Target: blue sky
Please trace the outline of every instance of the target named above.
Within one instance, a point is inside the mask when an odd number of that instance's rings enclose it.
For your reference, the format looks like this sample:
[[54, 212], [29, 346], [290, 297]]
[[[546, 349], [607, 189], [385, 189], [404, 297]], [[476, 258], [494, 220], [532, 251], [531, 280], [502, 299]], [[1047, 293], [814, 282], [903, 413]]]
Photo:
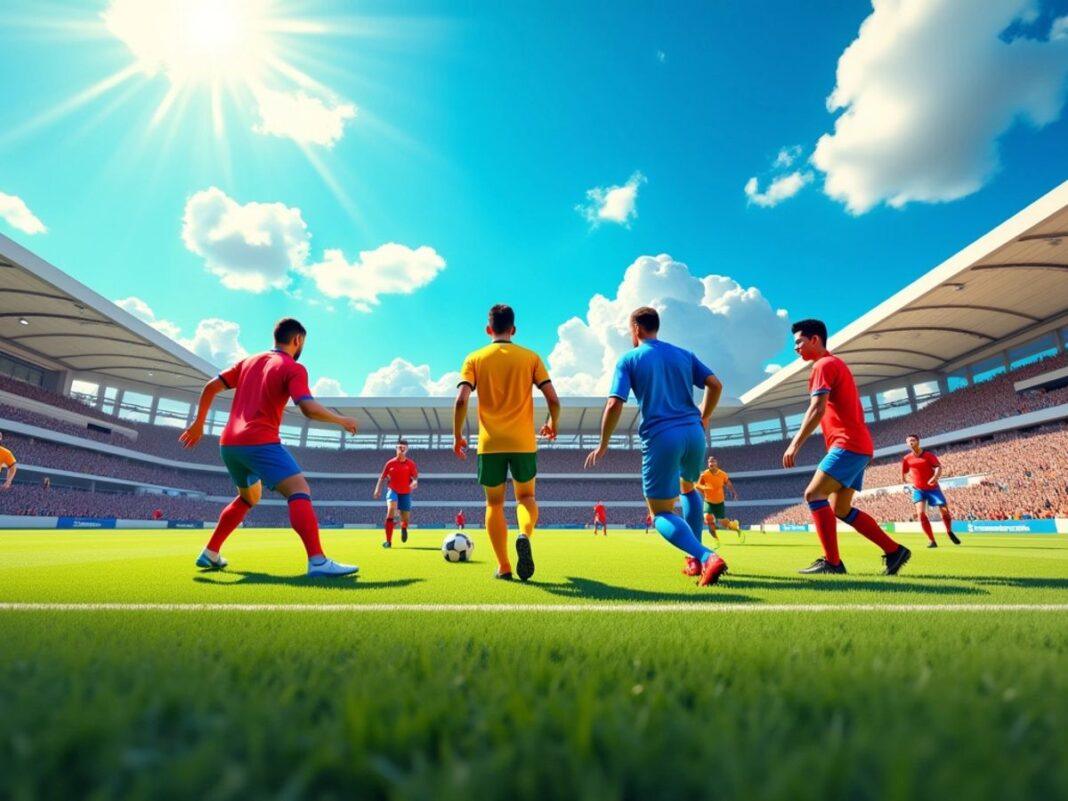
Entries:
[[[870, 3], [757, 3], [679, 5], [668, 14], [662, 4], [507, 3], [503, 4], [270, 2], [262, 18], [314, 24], [315, 32], [265, 34], [276, 58], [315, 80], [302, 85], [289, 73], [223, 57], [206, 78], [189, 77], [174, 103], [154, 121], [181, 65], [137, 61], [134, 48], [176, 38], [165, 0], [154, 31], [119, 36], [102, 21], [123, 2], [9, 2], [0, 13], [6, 49], [0, 72], [0, 229], [104, 295], [129, 307], [205, 355], [220, 360], [267, 347], [273, 319], [286, 314], [301, 318], [312, 332], [305, 358], [313, 377], [329, 376], [351, 395], [362, 391], [369, 374], [402, 358], [367, 387], [382, 392], [446, 392], [465, 352], [483, 343], [484, 310], [497, 301], [516, 306], [521, 341], [549, 356], [566, 392], [601, 392], [605, 366], [626, 346], [617, 324], [632, 301], [655, 302], [677, 323], [664, 327], [730, 378], [729, 393], [737, 396], [762, 375], [765, 364], [789, 359], [784, 317], [821, 316], [834, 328], [845, 324], [1068, 177], [1068, 123], [1063, 112], [1068, 56], [1068, 3], [991, 0], [980, 13], [943, 0], [903, 0], [874, 13]], [[80, 104], [68, 101], [124, 69], [129, 77]], [[247, 26], [239, 8], [234, 17], [201, 19], [196, 25]], [[234, 88], [212, 115], [212, 79]], [[197, 46], [216, 47], [212, 31], [197, 30]], [[855, 117], [849, 129], [834, 127], [842, 114]], [[281, 230], [293, 236], [288, 249], [276, 241]], [[840, 109], [827, 110], [836, 85]]]

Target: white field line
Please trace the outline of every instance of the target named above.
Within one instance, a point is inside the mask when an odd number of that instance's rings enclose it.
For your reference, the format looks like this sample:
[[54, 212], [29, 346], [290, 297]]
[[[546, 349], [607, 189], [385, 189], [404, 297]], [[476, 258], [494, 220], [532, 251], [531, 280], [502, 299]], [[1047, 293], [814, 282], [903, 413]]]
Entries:
[[1068, 612], [1068, 604], [815, 604], [685, 603], [543, 604], [288, 604], [273, 603], [253, 604], [192, 603], [69, 603], [0, 602], [0, 612], [37, 612], [42, 611], [75, 612], [114, 611], [129, 612], [299, 612], [366, 613], [400, 612], [427, 613], [478, 612], [497, 613], [651, 613], [700, 612], [711, 613], [858, 612]]

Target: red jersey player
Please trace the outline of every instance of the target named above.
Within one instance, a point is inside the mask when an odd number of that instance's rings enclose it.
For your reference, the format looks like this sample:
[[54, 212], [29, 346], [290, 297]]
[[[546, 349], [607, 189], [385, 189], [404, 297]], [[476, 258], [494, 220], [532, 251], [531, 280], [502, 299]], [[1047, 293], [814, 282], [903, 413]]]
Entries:
[[340, 576], [357, 573], [358, 567], [336, 563], [324, 555], [320, 542], [318, 521], [311, 502], [310, 488], [297, 462], [281, 443], [279, 431], [286, 403], [291, 399], [308, 419], [337, 424], [353, 435], [357, 429], [356, 420], [333, 413], [312, 398], [306, 369], [298, 363], [306, 338], [306, 329], [296, 319], [284, 318], [274, 326], [275, 349], [245, 358], [207, 383], [200, 396], [196, 419], [178, 438], [186, 448], [193, 448], [202, 439], [204, 423], [214, 398], [226, 389], [236, 389], [226, 426], [220, 439], [220, 453], [239, 495], [223, 510], [210, 540], [196, 562], [198, 568], [223, 569], [228, 563], [219, 553], [227, 537], [241, 524], [249, 510], [261, 499], [261, 482], [287, 498], [290, 524], [301, 538], [308, 556], [308, 576]]
[[853, 376], [847, 365], [827, 350], [827, 328], [821, 320], [807, 319], [792, 325], [795, 352], [805, 361], [813, 362], [809, 380], [810, 402], [799, 429], [784, 454], [782, 462], [784, 468], [793, 468], [800, 448], [817, 426], [821, 427], [828, 450], [805, 491], [804, 497], [809, 506], [824, 554], [800, 573], [847, 573], [839, 555], [836, 526], [836, 517], [884, 550], [885, 575], [895, 575], [910, 558], [911, 552], [888, 536], [873, 518], [852, 505], [854, 493], [862, 488], [863, 474], [873, 455], [873, 442], [864, 420], [863, 409]]
[[960, 544], [960, 540], [952, 530], [952, 520], [945, 497], [939, 485], [942, 469], [941, 463], [933, 452], [921, 447], [919, 435], [910, 433], [905, 440], [910, 450], [902, 460], [902, 482], [911, 479], [912, 490], [911, 494], [916, 510], [917, 519], [929, 540], [929, 549], [938, 547], [927, 514], [927, 505], [938, 507], [948, 536], [954, 544]]
[[459, 530], [464, 530], [466, 523], [466, 519], [463, 511], [461, 510], [456, 513], [455, 520], [456, 525]]
[[408, 445], [407, 440], [399, 439], [396, 446], [396, 456], [385, 463], [372, 495], [377, 500], [380, 496], [381, 485], [385, 480], [388, 486], [386, 497], [387, 503], [387, 513], [384, 524], [385, 535], [384, 548], [391, 548], [396, 515], [399, 508], [401, 521], [401, 542], [408, 542], [408, 525], [412, 506], [411, 493], [418, 487], [418, 470], [415, 462], [407, 457]]
[[607, 536], [606, 516], [606, 508], [601, 500], [594, 505], [593, 531], [595, 537], [599, 528], [605, 536]]

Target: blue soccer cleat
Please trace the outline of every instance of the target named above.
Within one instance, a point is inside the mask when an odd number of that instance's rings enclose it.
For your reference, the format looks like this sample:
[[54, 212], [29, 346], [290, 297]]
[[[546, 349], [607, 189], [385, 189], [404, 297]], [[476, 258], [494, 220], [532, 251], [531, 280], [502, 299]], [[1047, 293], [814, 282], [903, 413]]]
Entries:
[[351, 575], [358, 573], [359, 569], [357, 566], [339, 563], [325, 557], [319, 557], [319, 561], [309, 560], [307, 574], [310, 577], [337, 577]]
[[228, 561], [219, 554], [218, 560], [214, 561], [208, 556], [206, 552], [202, 552], [196, 560], [195, 565], [200, 568], [216, 570], [224, 568], [228, 565]]

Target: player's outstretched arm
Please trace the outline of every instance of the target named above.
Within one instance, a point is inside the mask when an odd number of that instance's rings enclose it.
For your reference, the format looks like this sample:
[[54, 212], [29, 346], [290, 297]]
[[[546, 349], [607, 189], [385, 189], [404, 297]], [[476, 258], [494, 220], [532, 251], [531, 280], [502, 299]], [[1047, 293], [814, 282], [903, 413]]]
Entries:
[[539, 435], [551, 441], [556, 439], [558, 428], [558, 422], [561, 406], [557, 392], [551, 382], [546, 382], [539, 387], [546, 400], [548, 408], [548, 418], [539, 431]]
[[704, 394], [701, 407], [701, 417], [703, 426], [707, 429], [709, 425], [712, 415], [719, 402], [723, 389], [722, 384], [717, 377], [713, 375], [709, 375], [705, 380], [705, 385]]
[[13, 481], [18, 469], [16, 463], [12, 463], [7, 466], [7, 475], [4, 484], [0, 488], [4, 490], [9, 490], [12, 485]]
[[453, 428], [453, 450], [456, 456], [461, 459], [466, 459], [467, 442], [463, 435], [463, 426], [466, 419], [469, 399], [472, 389], [470, 385], [463, 382], [459, 387], [454, 403]]
[[202, 439], [204, 423], [211, 406], [216, 396], [227, 389], [226, 385], [220, 378], [216, 377], [209, 381], [202, 390], [198, 403], [197, 414], [192, 424], [179, 435], [179, 441], [187, 448], [193, 448]]
[[587, 469], [596, 465], [603, 457], [607, 451], [610, 439], [619, 422], [624, 404], [624, 399], [612, 395], [607, 401], [602, 416], [600, 442], [598, 448], [589, 453], [584, 463]]
[[732, 482], [729, 478], [725, 480], [725, 485], [729, 490], [732, 494], [733, 500], [738, 500], [740, 496]]
[[313, 399], [305, 399], [298, 404], [303, 415], [312, 420], [334, 424], [342, 428], [348, 433], [353, 435], [357, 433], [358, 425], [355, 419], [337, 414]]
[[795, 467], [797, 454], [804, 443], [813, 432], [819, 424], [826, 410], [828, 397], [825, 392], [811, 396], [809, 407], [806, 411], [800, 428], [794, 437], [784, 454], [782, 462], [784, 468]]

